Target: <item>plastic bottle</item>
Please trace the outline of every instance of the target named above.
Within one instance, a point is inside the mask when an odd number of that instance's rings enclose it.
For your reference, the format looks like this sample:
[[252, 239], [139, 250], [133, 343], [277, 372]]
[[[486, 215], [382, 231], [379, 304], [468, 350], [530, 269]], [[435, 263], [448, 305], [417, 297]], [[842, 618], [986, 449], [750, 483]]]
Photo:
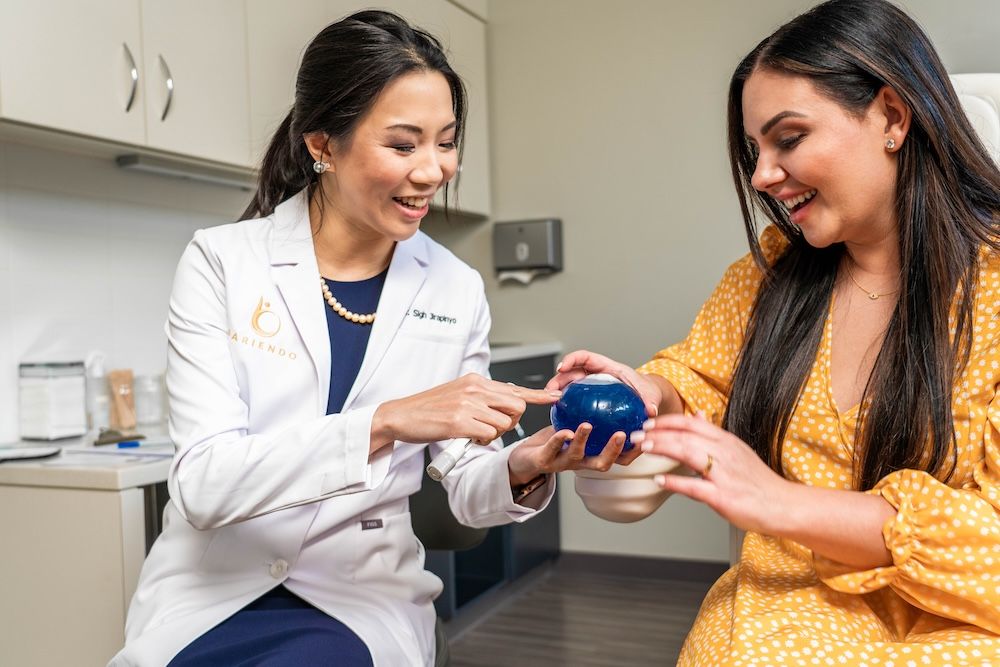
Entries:
[[85, 361], [86, 375], [86, 400], [88, 427], [95, 432], [109, 427], [110, 421], [110, 400], [108, 383], [105, 373], [105, 366], [106, 356], [104, 352], [94, 350], [88, 354]]

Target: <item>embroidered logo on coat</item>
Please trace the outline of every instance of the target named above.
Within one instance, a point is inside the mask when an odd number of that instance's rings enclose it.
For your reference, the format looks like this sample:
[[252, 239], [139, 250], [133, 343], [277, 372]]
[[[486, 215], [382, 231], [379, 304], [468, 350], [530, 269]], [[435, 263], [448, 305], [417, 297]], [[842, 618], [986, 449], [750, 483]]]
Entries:
[[269, 309], [270, 303], [264, 301], [262, 296], [251, 318], [250, 323], [254, 331], [261, 337], [268, 338], [275, 336], [280, 330], [281, 326], [280, 318], [274, 312]]

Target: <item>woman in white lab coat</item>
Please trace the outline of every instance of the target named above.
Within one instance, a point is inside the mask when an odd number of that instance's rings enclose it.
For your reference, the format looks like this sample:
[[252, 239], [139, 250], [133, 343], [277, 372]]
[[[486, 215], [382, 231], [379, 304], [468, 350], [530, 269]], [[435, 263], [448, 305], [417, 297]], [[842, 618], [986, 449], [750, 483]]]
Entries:
[[555, 487], [554, 471], [583, 466], [606, 469], [617, 459], [628, 463], [636, 454], [620, 456], [625, 434], [616, 434], [599, 458], [582, 459], [587, 426], [576, 432], [544, 430], [504, 450], [496, 439], [515, 425], [528, 403], [552, 403], [558, 395], [488, 380], [490, 318], [480, 275], [417, 230], [433, 196], [456, 173], [466, 104], [462, 85], [435, 40], [392, 14], [368, 10], [324, 28], [307, 49], [298, 75], [294, 107], [278, 130], [264, 160], [258, 191], [242, 222], [198, 232], [180, 260], [169, 310], [167, 379], [171, 405], [170, 433], [178, 449], [168, 478], [171, 500], [165, 511], [164, 528], [144, 565], [128, 617], [125, 646], [112, 665], [429, 665], [435, 660], [433, 599], [441, 592], [441, 581], [423, 569], [424, 550], [412, 532], [407, 498], [420, 487], [427, 442], [435, 453], [452, 437], [492, 444], [474, 448], [444, 481], [455, 516], [466, 525], [487, 526], [526, 520], [546, 507]]

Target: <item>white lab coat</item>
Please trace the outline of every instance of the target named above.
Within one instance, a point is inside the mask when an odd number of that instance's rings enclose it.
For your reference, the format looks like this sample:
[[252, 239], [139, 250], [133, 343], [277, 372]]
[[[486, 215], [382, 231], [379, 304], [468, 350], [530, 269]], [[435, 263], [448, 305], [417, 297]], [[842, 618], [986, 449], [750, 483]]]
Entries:
[[[435, 655], [433, 602], [443, 584], [423, 568], [424, 552], [412, 530], [407, 498], [421, 486], [424, 444], [395, 443], [369, 458], [370, 425], [375, 408], [386, 400], [410, 395], [469, 373], [488, 374], [490, 320], [480, 275], [422, 233], [396, 245], [364, 360], [341, 414], [326, 416], [331, 362], [330, 345], [304, 191], [280, 205], [272, 216], [198, 231], [183, 255], [176, 274], [167, 325], [169, 343], [167, 381], [171, 407], [170, 434], [178, 449], [168, 477], [171, 500], [164, 513], [163, 531], [146, 559], [128, 615], [125, 646], [110, 665], [163, 665], [197, 637], [279, 583], [350, 627], [370, 648], [376, 667], [431, 665]], [[506, 470], [510, 449], [474, 448], [444, 481], [454, 514], [466, 525], [487, 526], [526, 520], [546, 506], [554, 491], [553, 475], [530, 508], [513, 503]], [[432, 455], [442, 447], [432, 442]]]

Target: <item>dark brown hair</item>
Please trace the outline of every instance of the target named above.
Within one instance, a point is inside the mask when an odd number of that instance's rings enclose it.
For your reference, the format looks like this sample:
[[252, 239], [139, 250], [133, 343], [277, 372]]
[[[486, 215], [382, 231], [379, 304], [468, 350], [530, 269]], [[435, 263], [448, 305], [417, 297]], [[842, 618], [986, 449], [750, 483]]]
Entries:
[[[347, 145], [359, 121], [372, 106], [385, 87], [402, 75], [417, 71], [436, 71], [444, 76], [451, 90], [453, 109], [457, 123], [456, 138], [460, 159], [466, 114], [466, 95], [462, 81], [449, 64], [439, 41], [429, 34], [413, 27], [402, 18], [387, 11], [365, 10], [351, 15], [324, 28], [306, 48], [296, 79], [294, 104], [272, 138], [261, 165], [257, 190], [241, 219], [270, 215], [276, 206], [308, 186], [311, 194], [319, 180], [313, 169], [314, 162], [302, 138], [305, 134], [321, 131], [343, 147]], [[445, 184], [445, 207], [448, 200], [448, 184]]]
[[[884, 86], [896, 91], [912, 111], [911, 128], [898, 153], [895, 211], [899, 226], [901, 271], [898, 300], [863, 396], [854, 448], [854, 487], [865, 491], [892, 471], [909, 468], [924, 470], [946, 480], [955, 468], [952, 386], [966, 363], [972, 340], [972, 315], [978, 272], [978, 252], [983, 243], [998, 250], [997, 229], [1000, 218], [1000, 173], [969, 123], [945, 70], [928, 38], [909, 16], [885, 0], [830, 0], [793, 19], [759, 44], [738, 66], [729, 84], [728, 129], [730, 161], [752, 254], [764, 272], [735, 371], [724, 426], [750, 444], [773, 469], [781, 473], [782, 446], [790, 419], [815, 360], [844, 247], [841, 243], [825, 248], [809, 247], [780, 204], [751, 186], [756, 157], [743, 128], [742, 95], [745, 81], [759, 69], [807, 77], [818, 90], [855, 116], [862, 116]], [[769, 266], [758, 243], [757, 213], [776, 225], [789, 242], [785, 251]], [[949, 333], [949, 312], [955, 306], [954, 338]]]

